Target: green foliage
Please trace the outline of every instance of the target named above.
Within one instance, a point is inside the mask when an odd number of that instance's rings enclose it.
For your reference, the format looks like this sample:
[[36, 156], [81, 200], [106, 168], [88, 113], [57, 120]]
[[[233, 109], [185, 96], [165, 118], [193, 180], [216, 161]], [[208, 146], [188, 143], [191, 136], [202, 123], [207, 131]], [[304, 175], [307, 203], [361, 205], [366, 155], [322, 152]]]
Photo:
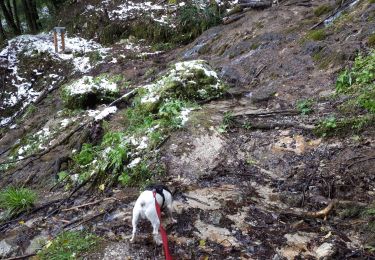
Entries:
[[307, 38], [315, 41], [321, 41], [325, 39], [326, 37], [326, 33], [324, 29], [319, 29], [315, 30], [311, 30], [307, 35]]
[[[164, 76], [152, 84], [139, 88], [131, 106], [124, 111], [124, 129], [121, 133], [108, 131], [104, 136], [100, 145], [93, 147], [87, 144], [83, 145], [82, 150], [73, 158], [76, 163], [75, 172], [79, 172], [80, 179], [86, 179], [96, 173], [96, 184], [108, 186], [118, 181], [123, 185], [130, 186], [142, 186], [149, 182], [157, 173], [154, 168], [153, 159], [157, 153], [156, 149], [167, 137], [172, 131], [183, 126], [183, 120], [195, 105], [195, 100], [208, 100], [213, 97], [223, 95], [224, 85], [215, 76], [216, 74], [202, 61], [191, 62], [181, 63], [175, 66]], [[205, 89], [205, 93], [200, 92]]]
[[313, 101], [310, 99], [305, 99], [303, 100], [299, 100], [296, 105], [298, 111], [303, 115], [307, 115], [311, 113], [312, 113], [313, 109], [312, 110]]
[[33, 207], [34, 203], [35, 203], [37, 198], [36, 193], [28, 189], [24, 188], [21, 188], [9, 187], [4, 190], [0, 192], [0, 208], [1, 208], [7, 211], [8, 215], [13, 216], [11, 215], [16, 215], [26, 210], [28, 210]]
[[319, 6], [315, 9], [314, 10], [314, 15], [318, 17], [329, 12], [333, 10], [333, 7], [331, 5], [327, 4], [324, 4]]
[[222, 122], [219, 127], [218, 130], [219, 133], [223, 133], [227, 132], [229, 128], [231, 128], [234, 124], [234, 118], [232, 112], [228, 111], [229, 112], [225, 112], [223, 118]]
[[203, 9], [195, 5], [191, 4], [187, 4], [177, 11], [177, 20], [176, 24], [179, 32], [176, 32], [176, 38], [177, 42], [186, 43], [193, 39], [197, 37], [204, 31], [208, 29], [213, 26], [218, 25], [221, 21], [221, 15], [216, 5], [211, 5]]
[[99, 239], [96, 235], [77, 231], [68, 231], [62, 233], [55, 238], [50, 245], [43, 248], [38, 254], [38, 259], [45, 260], [64, 260], [79, 259], [85, 253], [94, 248], [98, 243]]
[[331, 134], [337, 127], [337, 120], [335, 116], [332, 116], [328, 117], [319, 122], [318, 126], [317, 127], [315, 130], [315, 132], [324, 137]]
[[173, 100], [174, 99], [167, 101], [160, 106], [158, 114], [161, 119], [165, 119], [166, 120], [171, 124], [172, 128], [179, 128], [181, 125], [182, 118], [181, 120], [180, 115], [183, 108], [187, 107], [186, 102], [177, 99]]
[[176, 25], [173, 29], [166, 24], [160, 23], [149, 17], [145, 17], [134, 22], [129, 29], [129, 34], [139, 39], [144, 39], [155, 44], [155, 50], [166, 50], [177, 44], [184, 44], [193, 40], [206, 30], [213, 26], [218, 25], [221, 21], [221, 14], [216, 4], [212, 4], [205, 8], [201, 8], [195, 4], [187, 4], [182, 7], [179, 7], [175, 17], [169, 16], [170, 22]]
[[122, 173], [119, 177], [119, 180], [122, 185], [127, 186], [139, 186], [139, 185], [143, 186], [148, 185], [146, 184], [150, 182], [150, 178], [152, 177], [152, 173], [150, 171], [148, 166], [145, 162], [141, 161], [135, 166]]
[[345, 70], [341, 72], [337, 79], [336, 84], [336, 92], [338, 93], [350, 95], [355, 101], [355, 104], [371, 113], [375, 113], [375, 85], [374, 81], [375, 77], [375, 51], [373, 50], [368, 56], [364, 56], [360, 55], [356, 58], [353, 67], [349, 70]]
[[86, 55], [89, 57], [89, 61], [91, 65], [94, 65], [101, 61], [103, 59], [100, 52], [98, 51], [93, 51], [91, 52], [90, 52]]
[[83, 145], [80, 152], [77, 154], [73, 156], [73, 160], [78, 164], [82, 166], [84, 166], [90, 163], [94, 160], [95, 155], [95, 151], [92, 145], [90, 144], [83, 144]]

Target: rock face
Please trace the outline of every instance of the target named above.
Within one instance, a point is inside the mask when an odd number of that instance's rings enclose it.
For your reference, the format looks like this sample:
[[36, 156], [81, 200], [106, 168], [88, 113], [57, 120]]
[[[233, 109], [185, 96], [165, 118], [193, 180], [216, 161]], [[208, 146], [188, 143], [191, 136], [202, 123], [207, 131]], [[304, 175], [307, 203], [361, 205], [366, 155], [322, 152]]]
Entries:
[[329, 259], [334, 255], [336, 251], [335, 246], [331, 243], [326, 242], [326, 243], [321, 244], [316, 250], [316, 252], [315, 252], [318, 259], [323, 260]]
[[[66, 227], [92, 232], [104, 238], [96, 250], [82, 257], [88, 259], [163, 259], [162, 248], [153, 244], [150, 224], [146, 221], [140, 222], [137, 242], [131, 245], [128, 241], [131, 231], [131, 212], [141, 186], [149, 181], [161, 182], [173, 189], [176, 224], [172, 224], [162, 215], [162, 222], [168, 232], [171, 254], [180, 259], [343, 259], [364, 246], [367, 236], [359, 233], [355, 223], [365, 223], [355, 204], [345, 211], [338, 207], [328, 215], [328, 221], [306, 217], [302, 212], [323, 210], [332, 198], [346, 201], [355, 199], [367, 204], [374, 200], [372, 170], [375, 145], [373, 126], [352, 136], [319, 137], [312, 129], [328, 116], [335, 115], [341, 98], [331, 99], [338, 72], [350, 63], [354, 52], [367, 50], [365, 39], [373, 32], [372, 7], [364, 1], [328, 28], [323, 28], [326, 38], [316, 41], [308, 38], [309, 30], [320, 18], [314, 16], [314, 8], [329, 3], [325, 0], [314, 1], [313, 6], [295, 6], [296, 0], [269, 9], [244, 11], [236, 22], [206, 30], [195, 42], [169, 51], [154, 51], [157, 47], [172, 48], [166, 43], [149, 43], [129, 37], [106, 49], [78, 38], [68, 45], [83, 45], [69, 54], [52, 54], [49, 47], [44, 54], [41, 43], [50, 41], [47, 34], [18, 38], [7, 48], [15, 62], [12, 67], [20, 65], [19, 74], [11, 74], [6, 84], [22, 76], [16, 90], [26, 95], [17, 95], [17, 107], [13, 108], [10, 84], [5, 87], [7, 104], [15, 110], [30, 104], [36, 98], [46, 96], [14, 121], [13, 110], [4, 115], [0, 106], [0, 125], [11, 126], [0, 131], [0, 187], [16, 184], [33, 188], [40, 194], [40, 205], [69, 196], [69, 190], [95, 175], [94, 184], [87, 194], [77, 192], [54, 213], [55, 202], [34, 213], [21, 215], [22, 221], [11, 224], [0, 235], [0, 258], [34, 252], [40, 247], [40, 241], [55, 235]], [[117, 0], [100, 2], [108, 9], [108, 23], [137, 19], [145, 11], [154, 14], [153, 21], [163, 24], [165, 11], [174, 9], [169, 5], [159, 13], [155, 2]], [[26, 59], [19, 60], [18, 45], [37, 43], [34, 49], [38, 54], [27, 53]], [[100, 6], [87, 5], [86, 1], [79, 1], [86, 8], [79, 18], [84, 20], [93, 13], [102, 14]], [[296, 104], [307, 99], [309, 115], [303, 115]], [[270, 5], [270, 1], [251, 1], [239, 1], [250, 6]], [[107, 102], [120, 95], [124, 98], [113, 106], [105, 106]], [[137, 186], [128, 180], [128, 176], [143, 179]], [[56, 184], [55, 175], [69, 177]], [[26, 227], [33, 232], [26, 236], [20, 227]], [[342, 219], [353, 221], [353, 226], [343, 224]], [[119, 179], [124, 186], [110, 186]], [[358, 241], [346, 242], [357, 235]], [[333, 121], [330, 128], [338, 127]]]
[[2, 240], [0, 243], [0, 258], [5, 258], [9, 256], [13, 252], [18, 248], [14, 247], [6, 242], [6, 240]]

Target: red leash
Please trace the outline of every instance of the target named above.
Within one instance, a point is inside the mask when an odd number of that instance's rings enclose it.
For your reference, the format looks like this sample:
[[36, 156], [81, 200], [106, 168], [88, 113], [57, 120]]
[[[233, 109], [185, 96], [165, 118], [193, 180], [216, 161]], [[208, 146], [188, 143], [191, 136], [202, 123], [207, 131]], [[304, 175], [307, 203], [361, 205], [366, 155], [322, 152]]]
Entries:
[[165, 259], [168, 260], [172, 260], [172, 256], [170, 254], [168, 245], [168, 241], [166, 232], [162, 226], [161, 219], [161, 211], [160, 206], [157, 201], [156, 198], [156, 192], [154, 189], [153, 194], [155, 201], [155, 205], [158, 217], [159, 217], [160, 225], [159, 231], [160, 231], [162, 237], [164, 254], [165, 254]]

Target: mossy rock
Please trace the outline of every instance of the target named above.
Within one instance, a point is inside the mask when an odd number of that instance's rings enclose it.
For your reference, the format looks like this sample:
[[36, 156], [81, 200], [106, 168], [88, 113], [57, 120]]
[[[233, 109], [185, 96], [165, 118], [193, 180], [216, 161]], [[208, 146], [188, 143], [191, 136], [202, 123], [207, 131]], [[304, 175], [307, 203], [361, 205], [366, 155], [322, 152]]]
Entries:
[[142, 98], [142, 103], [155, 102], [161, 100], [166, 100], [172, 98], [190, 101], [203, 101], [212, 99], [221, 96], [227, 87], [218, 78], [216, 73], [208, 65], [205, 61], [199, 60], [191, 61], [177, 63], [169, 72], [155, 83], [144, 88], [145, 91]]
[[108, 103], [114, 100], [119, 94], [119, 90], [117, 84], [107, 75], [105, 74], [94, 78], [90, 76], [85, 76], [78, 80], [68, 84], [63, 87], [61, 91], [61, 97], [63, 101], [65, 107], [71, 109], [76, 109], [83, 108], [94, 107], [98, 104]]

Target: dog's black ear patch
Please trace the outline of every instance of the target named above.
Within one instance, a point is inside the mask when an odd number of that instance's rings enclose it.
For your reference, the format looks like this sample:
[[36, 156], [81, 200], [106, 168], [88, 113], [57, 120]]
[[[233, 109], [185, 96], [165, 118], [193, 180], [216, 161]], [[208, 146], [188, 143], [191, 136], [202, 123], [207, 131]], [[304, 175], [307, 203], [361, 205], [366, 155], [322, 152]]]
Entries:
[[155, 189], [159, 194], [161, 192], [162, 194], [162, 190], [166, 190], [167, 191], [172, 195], [172, 193], [168, 188], [168, 187], [162, 184], [152, 184], [148, 185], [145, 189], [145, 190], [149, 190], [151, 191]]

